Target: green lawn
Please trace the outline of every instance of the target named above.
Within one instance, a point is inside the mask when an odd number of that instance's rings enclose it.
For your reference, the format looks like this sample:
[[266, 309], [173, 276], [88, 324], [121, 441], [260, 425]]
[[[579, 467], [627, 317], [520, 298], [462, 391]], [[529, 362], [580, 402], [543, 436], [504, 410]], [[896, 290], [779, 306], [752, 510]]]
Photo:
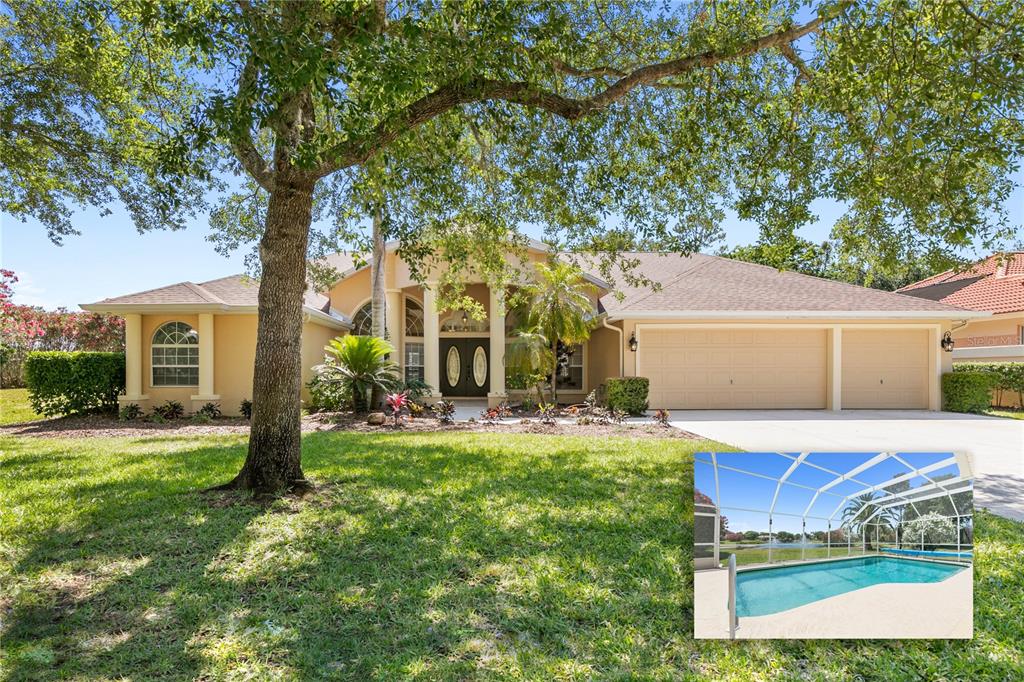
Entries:
[[37, 415], [29, 405], [27, 388], [6, 388], [0, 390], [0, 425], [43, 419], [42, 415]]
[[1024, 668], [1024, 525], [982, 513], [976, 517], [976, 635], [974, 641], [836, 642], [695, 642], [692, 638], [692, 450], [708, 448], [707, 442], [454, 434], [370, 434], [312, 433], [304, 440], [306, 472], [321, 485], [315, 497], [257, 506], [234, 496], [197, 494], [197, 489], [227, 480], [245, 455], [242, 436], [120, 438], [103, 440], [0, 439], [0, 679], [171, 679], [676, 680], [1014, 680]]
[[194, 491], [229, 479], [245, 456], [242, 437], [157, 437], [86, 441], [0, 440], [0, 534], [0, 590], [4, 658], [0, 679], [193, 679], [492, 679], [673, 678], [686, 668], [690, 648], [685, 577], [690, 570], [690, 548], [682, 518], [692, 450], [725, 447], [705, 441], [608, 439], [472, 434], [370, 435], [315, 433], [304, 438], [304, 468], [322, 487], [311, 500], [282, 500], [265, 508], [234, 497], [200, 495]]
[[992, 416], [1014, 419], [1019, 419], [1024, 420], [1024, 410], [1007, 408], [993, 408], [986, 411], [985, 414]]

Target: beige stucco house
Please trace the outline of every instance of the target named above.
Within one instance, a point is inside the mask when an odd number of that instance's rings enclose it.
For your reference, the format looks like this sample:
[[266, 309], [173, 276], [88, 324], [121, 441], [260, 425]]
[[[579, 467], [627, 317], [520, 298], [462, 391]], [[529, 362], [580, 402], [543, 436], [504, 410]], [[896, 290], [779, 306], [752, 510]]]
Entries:
[[[876, 408], [941, 409], [940, 376], [951, 369], [952, 356], [940, 347], [945, 332], [990, 315], [930, 300], [854, 286], [713, 256], [635, 253], [639, 271], [661, 287], [631, 287], [616, 276], [617, 290], [595, 274], [587, 274], [596, 327], [587, 344], [565, 350], [558, 375], [560, 399], [579, 400], [611, 376], [644, 376], [650, 379], [650, 406], [674, 409], [751, 409], [766, 408], [843, 409]], [[209, 401], [220, 402], [225, 413], [235, 413], [241, 400], [250, 397], [255, 349], [257, 284], [241, 275], [197, 284], [188, 282], [84, 305], [85, 310], [123, 315], [126, 320], [127, 387], [122, 400], [147, 407], [173, 398], [196, 408]], [[385, 264], [387, 329], [405, 376], [422, 378], [433, 388], [434, 396], [486, 398], [491, 404], [518, 397], [506, 384], [504, 357], [514, 324], [503, 308], [505, 292], [490, 290], [484, 282], [470, 282], [467, 293], [482, 305], [488, 317], [480, 322], [460, 310], [436, 310], [434, 289], [416, 282], [394, 245], [389, 245]], [[370, 275], [368, 267], [358, 267], [350, 255], [337, 254], [327, 259], [342, 276], [327, 291], [306, 293], [303, 335], [304, 382], [323, 358], [322, 348], [333, 335], [369, 332]], [[529, 258], [539, 262], [550, 255], [537, 243], [529, 249]]]
[[988, 317], [968, 319], [965, 325], [957, 326], [952, 333], [955, 344], [953, 358], [955, 362], [1024, 362], [1024, 252], [1014, 252], [1001, 257], [992, 256], [963, 271], [947, 271], [905, 287], [899, 292], [963, 308], [991, 313]]

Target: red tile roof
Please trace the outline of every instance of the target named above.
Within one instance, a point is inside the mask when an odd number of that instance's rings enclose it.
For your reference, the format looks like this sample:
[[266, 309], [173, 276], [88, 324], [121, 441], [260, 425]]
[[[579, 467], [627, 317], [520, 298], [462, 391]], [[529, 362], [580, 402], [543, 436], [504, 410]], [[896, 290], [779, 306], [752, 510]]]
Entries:
[[997, 255], [991, 256], [969, 268], [959, 272], [950, 270], [909, 285], [898, 291], [913, 296], [918, 296], [963, 308], [996, 313], [1024, 312], [1024, 251], [1006, 254], [1001, 258]]

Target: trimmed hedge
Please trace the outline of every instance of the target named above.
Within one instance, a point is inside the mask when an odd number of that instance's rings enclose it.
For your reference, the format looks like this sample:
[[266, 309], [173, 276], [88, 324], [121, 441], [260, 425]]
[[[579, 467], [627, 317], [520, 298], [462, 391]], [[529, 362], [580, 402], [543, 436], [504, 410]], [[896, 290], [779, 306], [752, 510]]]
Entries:
[[35, 351], [28, 354], [25, 363], [25, 377], [30, 403], [37, 413], [50, 416], [102, 411], [116, 413], [118, 395], [123, 392], [125, 385], [125, 357], [123, 353], [110, 352], [64, 351]]
[[607, 378], [605, 389], [605, 398], [608, 408], [625, 412], [632, 415], [642, 414], [648, 407], [649, 378], [641, 377], [625, 377], [621, 378]]
[[995, 376], [993, 390], [992, 405], [1002, 405], [1003, 393], [1007, 392], [1016, 395], [1020, 406], [1024, 407], [1024, 363], [1003, 362], [989, 363], [977, 363], [971, 362], [954, 365], [954, 372], [958, 373], [969, 372], [985, 372]]
[[991, 405], [991, 392], [997, 380], [994, 374], [982, 371], [960, 371], [942, 374], [942, 390], [945, 410], [955, 412], [972, 412], [977, 413], [984, 412]]

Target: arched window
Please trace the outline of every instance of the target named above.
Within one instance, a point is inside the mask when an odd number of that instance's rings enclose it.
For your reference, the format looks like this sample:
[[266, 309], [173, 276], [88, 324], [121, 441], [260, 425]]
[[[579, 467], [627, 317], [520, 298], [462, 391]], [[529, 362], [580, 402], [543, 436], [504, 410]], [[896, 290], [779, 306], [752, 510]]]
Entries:
[[372, 325], [372, 305], [369, 301], [359, 309], [353, 317], [353, 328], [350, 333], [357, 336], [371, 335]]
[[159, 327], [154, 334], [151, 346], [152, 360], [152, 386], [198, 386], [199, 358], [198, 334], [191, 326], [183, 322], [168, 322]]
[[405, 335], [413, 337], [424, 337], [424, 316], [423, 309], [420, 303], [410, 298], [406, 298], [405, 303]]

